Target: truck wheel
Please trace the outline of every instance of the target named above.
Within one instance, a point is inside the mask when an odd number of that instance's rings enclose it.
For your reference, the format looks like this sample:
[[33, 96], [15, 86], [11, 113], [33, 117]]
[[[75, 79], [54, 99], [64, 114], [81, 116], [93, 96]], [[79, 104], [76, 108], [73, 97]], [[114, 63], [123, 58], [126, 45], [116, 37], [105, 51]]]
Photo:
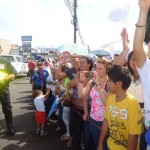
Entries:
[[27, 76], [30, 77], [30, 73], [28, 71]]

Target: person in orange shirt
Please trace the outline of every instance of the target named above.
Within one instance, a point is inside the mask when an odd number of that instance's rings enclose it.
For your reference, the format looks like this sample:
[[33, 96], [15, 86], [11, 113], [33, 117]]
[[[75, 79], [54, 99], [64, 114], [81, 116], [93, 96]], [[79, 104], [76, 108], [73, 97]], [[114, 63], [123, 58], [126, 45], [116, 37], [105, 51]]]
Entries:
[[35, 63], [33, 58], [32, 57], [28, 63], [29, 72], [30, 76], [30, 83], [32, 83], [32, 76], [33, 76], [36, 65], [36, 63]]

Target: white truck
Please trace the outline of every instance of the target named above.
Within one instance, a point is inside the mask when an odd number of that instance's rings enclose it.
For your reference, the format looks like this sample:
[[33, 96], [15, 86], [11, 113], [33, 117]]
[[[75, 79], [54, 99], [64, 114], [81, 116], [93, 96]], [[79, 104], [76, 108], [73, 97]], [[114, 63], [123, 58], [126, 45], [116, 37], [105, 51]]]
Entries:
[[0, 55], [0, 57], [1, 57], [10, 61], [12, 65], [15, 69], [17, 73], [17, 75], [23, 74], [27, 74], [28, 76], [29, 71], [28, 67], [28, 63], [26, 59], [24, 57], [17, 55]]

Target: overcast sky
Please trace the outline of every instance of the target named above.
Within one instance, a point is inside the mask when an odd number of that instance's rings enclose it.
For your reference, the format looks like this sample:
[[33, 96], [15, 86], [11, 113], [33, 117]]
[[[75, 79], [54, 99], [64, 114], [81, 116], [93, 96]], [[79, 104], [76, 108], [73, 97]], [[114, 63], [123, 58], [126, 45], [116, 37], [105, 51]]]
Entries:
[[[6, 39], [11, 40], [13, 44], [21, 45], [21, 35], [32, 35], [33, 39], [32, 44], [33, 47], [41, 47], [43, 46], [48, 47], [55, 46], [63, 44], [73, 43], [73, 31], [72, 18], [63, 0], [0, 0], [0, 39]], [[138, 10], [138, 0], [82, 0], [78, 0], [78, 6], [77, 11], [79, 24], [82, 36], [84, 41], [86, 45], [90, 45], [92, 47], [99, 47], [100, 45], [120, 40], [120, 33], [124, 25], [126, 25], [128, 32], [129, 30], [129, 35], [132, 41], [135, 27], [135, 23], [137, 22]], [[126, 23], [122, 22], [120, 23], [111, 21], [107, 18], [109, 14], [113, 8], [125, 5], [129, 3], [130, 1], [130, 5], [128, 17]], [[79, 36], [77, 38], [77, 43], [80, 44]], [[70, 0], [71, 3], [74, 0]]]

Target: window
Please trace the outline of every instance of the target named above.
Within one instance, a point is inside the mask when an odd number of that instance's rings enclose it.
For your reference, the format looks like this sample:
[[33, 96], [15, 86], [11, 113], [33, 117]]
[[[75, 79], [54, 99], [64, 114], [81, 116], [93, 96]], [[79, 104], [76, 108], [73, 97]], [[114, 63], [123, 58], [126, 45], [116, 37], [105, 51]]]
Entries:
[[21, 58], [20, 57], [16, 57], [17, 62], [21, 62]]
[[22, 62], [25, 63], [27, 63], [27, 60], [23, 58], [22, 57]]

